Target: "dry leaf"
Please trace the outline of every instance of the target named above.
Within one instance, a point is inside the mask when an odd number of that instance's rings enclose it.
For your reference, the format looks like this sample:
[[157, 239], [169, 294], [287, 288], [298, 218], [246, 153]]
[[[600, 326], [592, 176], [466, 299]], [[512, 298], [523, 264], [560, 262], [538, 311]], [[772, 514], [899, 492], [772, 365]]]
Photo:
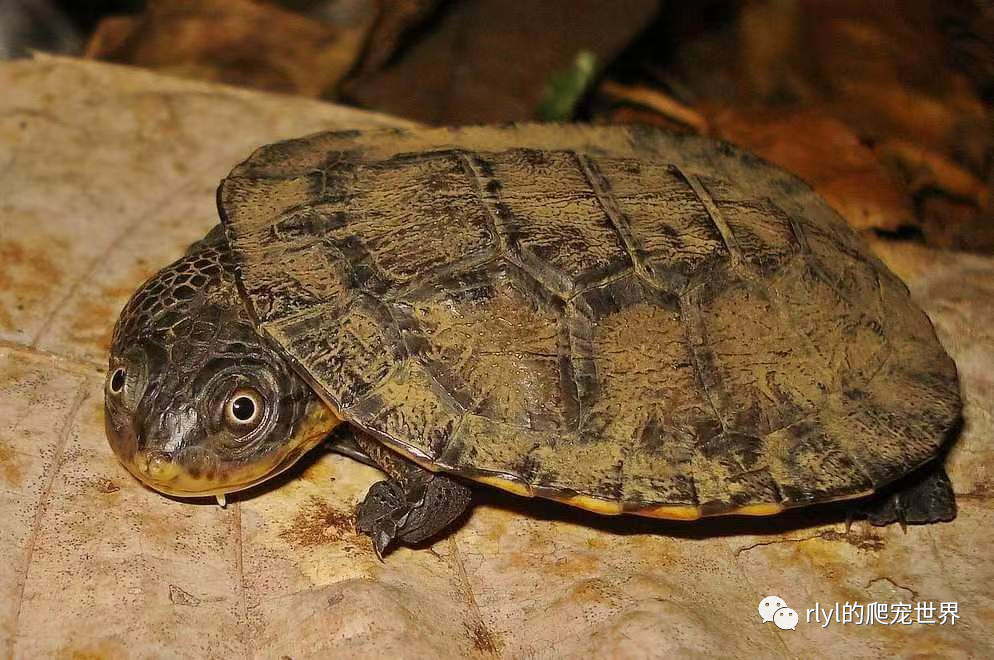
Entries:
[[[909, 226], [940, 246], [976, 244], [976, 237], [986, 235], [994, 210], [987, 187], [994, 178], [994, 110], [990, 105], [990, 64], [983, 58], [992, 48], [982, 40], [994, 24], [994, 12], [984, 3], [967, 0], [953, 3], [940, 0], [908, 0], [898, 5], [857, 0], [753, 0], [737, 3], [672, 4], [663, 18], [670, 23], [669, 40], [649, 50], [643, 69], [688, 100], [711, 121], [728, 123], [727, 114], [737, 115], [731, 128], [718, 129], [733, 140], [764, 153], [814, 183], [855, 226], [891, 230]], [[956, 203], [920, 204], [923, 189], [952, 196]], [[809, 132], [803, 125], [813, 113], [824, 115]], [[884, 168], [872, 166], [867, 147], [872, 147]], [[715, 108], [728, 110], [724, 119], [710, 116]], [[974, 204], [972, 217], [961, 204]], [[747, 125], [756, 116], [757, 126]]]
[[252, 0], [153, 0], [143, 15], [135, 17], [116, 17], [104, 20], [98, 27], [87, 48], [86, 55], [91, 58], [136, 65], [180, 76], [315, 97], [331, 92], [356, 62], [375, 17], [372, 11], [351, 15], [348, 21], [335, 25], [282, 9], [274, 4]]
[[606, 81], [597, 89], [600, 93], [612, 98], [652, 109], [665, 119], [701, 134], [707, 134], [709, 129], [707, 119], [696, 110], [657, 90], [642, 86], [622, 85], [612, 81]]
[[607, 3], [590, 0], [465, 0], [445, 5], [443, 15], [398, 55], [397, 61], [378, 71], [367, 73], [345, 85], [345, 96], [365, 107], [386, 111], [427, 123], [444, 124], [469, 124], [533, 119], [550, 76], [571, 66], [580, 50], [593, 52], [599, 65], [610, 61], [655, 15], [658, 0], [617, 0]]
[[916, 222], [909, 199], [878, 162], [872, 150], [866, 146], [840, 121], [818, 110], [751, 110], [735, 108], [705, 111], [710, 117], [715, 134], [752, 151], [802, 178], [814, 187], [854, 228], [893, 230]]
[[912, 194], [916, 194], [929, 190], [941, 192], [948, 196], [966, 201], [982, 209], [989, 204], [987, 187], [976, 176], [940, 153], [932, 152], [913, 142], [899, 139], [891, 139], [875, 145], [874, 151], [882, 162], [890, 165], [890, 170], [902, 173]]
[[365, 73], [376, 71], [383, 67], [401, 46], [405, 35], [420, 26], [436, 9], [443, 0], [380, 0], [377, 18], [368, 38], [368, 42], [359, 65], [359, 71]]

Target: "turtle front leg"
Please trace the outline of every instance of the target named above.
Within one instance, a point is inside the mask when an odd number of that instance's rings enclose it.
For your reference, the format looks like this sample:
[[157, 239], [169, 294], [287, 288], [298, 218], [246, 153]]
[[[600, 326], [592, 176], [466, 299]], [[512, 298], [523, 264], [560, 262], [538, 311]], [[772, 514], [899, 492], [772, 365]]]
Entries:
[[465, 511], [471, 501], [471, 490], [451, 477], [427, 470], [391, 451], [374, 439], [356, 433], [355, 439], [362, 452], [388, 475], [389, 479], [377, 482], [371, 486], [364, 499], [358, 506], [356, 520], [358, 529], [371, 537], [375, 551], [380, 559], [395, 540], [407, 544], [420, 543], [441, 532]]
[[882, 492], [871, 496], [859, 507], [872, 525], [882, 526], [897, 522], [903, 526], [907, 524], [926, 524], [951, 521], [956, 517], [957, 509], [952, 485], [941, 460], [936, 460], [896, 483]]

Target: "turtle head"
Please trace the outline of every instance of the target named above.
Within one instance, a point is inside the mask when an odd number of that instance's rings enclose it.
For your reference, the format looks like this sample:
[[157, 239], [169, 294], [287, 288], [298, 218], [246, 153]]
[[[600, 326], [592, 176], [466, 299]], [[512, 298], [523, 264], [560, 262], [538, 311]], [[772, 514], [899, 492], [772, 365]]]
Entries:
[[175, 496], [220, 496], [257, 484], [289, 467], [305, 452], [320, 442], [340, 421], [295, 372], [273, 342], [256, 329], [239, 296], [226, 246], [218, 241], [197, 247], [144, 284], [127, 303], [115, 328], [105, 389], [105, 419], [108, 439], [116, 455], [132, 474], [153, 489]]

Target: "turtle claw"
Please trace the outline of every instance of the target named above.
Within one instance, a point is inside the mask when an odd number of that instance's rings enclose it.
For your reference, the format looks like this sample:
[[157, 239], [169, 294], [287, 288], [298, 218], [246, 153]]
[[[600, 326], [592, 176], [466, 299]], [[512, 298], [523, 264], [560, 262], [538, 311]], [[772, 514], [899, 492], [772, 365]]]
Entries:
[[374, 550], [380, 562], [384, 562], [384, 556], [389, 546], [393, 539], [386, 531], [382, 530], [370, 534]]
[[358, 530], [370, 536], [377, 556], [382, 560], [395, 539], [407, 544], [421, 543], [435, 535], [446, 527], [464, 511], [470, 502], [471, 492], [467, 487], [448, 477], [436, 475], [428, 481], [417, 484], [407, 490], [397, 481], [379, 481], [372, 486], [357, 509], [356, 524]]
[[384, 480], [374, 483], [357, 509], [356, 524], [358, 530], [370, 536], [377, 556], [382, 560], [393, 540], [397, 537], [399, 528], [404, 524], [411, 507], [406, 498], [406, 494], [397, 482]]

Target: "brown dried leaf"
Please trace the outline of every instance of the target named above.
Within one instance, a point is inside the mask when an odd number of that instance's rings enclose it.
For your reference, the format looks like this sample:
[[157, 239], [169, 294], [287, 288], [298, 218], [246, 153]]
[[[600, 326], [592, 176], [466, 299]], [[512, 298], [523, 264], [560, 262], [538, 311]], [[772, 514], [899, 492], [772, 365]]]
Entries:
[[924, 196], [919, 204], [922, 220], [922, 231], [926, 244], [941, 248], [987, 253], [994, 253], [994, 208], [987, 206], [986, 213], [973, 204], [967, 203], [940, 194]]
[[[797, 120], [790, 123], [801, 131], [781, 141], [810, 147], [810, 156], [786, 157], [783, 162], [811, 161], [791, 168], [814, 182], [856, 226], [893, 230], [900, 224], [918, 228], [927, 240], [941, 240], [935, 245], [968, 245], [985, 232], [994, 211], [987, 186], [994, 180], [994, 113], [979, 92], [990, 89], [990, 65], [980, 57], [992, 50], [981, 38], [990, 32], [994, 10], [973, 0], [952, 3], [939, 0], [908, 0], [898, 8], [891, 3], [868, 3], [861, 0], [754, 0], [742, 3], [708, 3], [670, 8], [669, 18], [680, 18], [674, 31], [674, 52], [649, 69], [704, 108], [768, 108], [768, 114], [786, 117], [795, 111], [809, 117], [811, 109], [842, 122], [829, 133], [843, 130], [861, 143], [878, 146], [873, 150], [883, 166], [872, 173], [867, 191], [857, 183], [863, 167], [850, 159], [866, 160], [866, 149], [847, 150], [838, 169], [833, 164], [832, 144], [818, 145], [819, 131], [810, 137]], [[853, 177], [834, 191], [817, 183], [822, 167], [841, 170], [851, 165]], [[736, 141], [763, 151], [745, 124], [753, 109], [737, 122]], [[953, 202], [921, 204], [922, 191], [952, 196]], [[896, 193], [900, 190], [917, 204], [914, 209]], [[881, 184], [880, 173], [899, 185]], [[755, 130], [768, 134], [763, 118]], [[962, 204], [974, 204], [972, 215]], [[951, 234], [964, 232], [959, 240]]]
[[685, 133], [690, 132], [687, 126], [655, 111], [647, 108], [627, 105], [620, 105], [609, 110], [598, 112], [593, 119], [593, 123], [605, 125], [643, 125], [657, 127], [675, 133]]
[[696, 110], [657, 90], [642, 86], [622, 85], [612, 81], [604, 81], [597, 91], [610, 98], [649, 108], [653, 110], [665, 119], [701, 134], [706, 134], [709, 129], [707, 119]]
[[367, 73], [381, 69], [398, 49], [406, 35], [425, 21], [443, 0], [379, 0], [379, 12], [369, 37], [367, 45], [359, 66], [360, 73]]
[[956, 154], [967, 165], [981, 165], [975, 159], [994, 145], [994, 137], [990, 133], [988, 111], [977, 95], [976, 89], [950, 58], [932, 10], [934, 3], [927, 0], [913, 0], [904, 11], [896, 11], [884, 4], [845, 0], [838, 3], [807, 3], [808, 19], [817, 29], [811, 29], [809, 47], [817, 53], [819, 75], [824, 81], [818, 97], [860, 135], [878, 141], [895, 138], [914, 142], [921, 148], [939, 153]]
[[613, 58], [655, 15], [658, 0], [616, 0], [607, 4], [596, 0], [466, 0], [447, 4], [441, 17], [419, 40], [408, 45], [395, 63], [381, 70], [366, 73], [345, 85], [345, 95], [362, 105], [429, 123], [444, 124], [466, 124], [533, 119], [546, 85], [551, 75], [569, 68], [580, 50], [592, 51], [599, 66]]
[[980, 208], [987, 206], [989, 202], [987, 188], [976, 176], [940, 153], [932, 152], [913, 142], [899, 139], [891, 139], [875, 145], [874, 150], [881, 162], [887, 164], [893, 172], [901, 172], [912, 194], [917, 194], [927, 190], [941, 192], [949, 196], [969, 202]]
[[374, 18], [372, 12], [360, 12], [337, 26], [282, 9], [274, 4], [253, 0], [203, 0], [193, 3], [183, 0], [155, 0], [140, 17], [106, 19], [99, 25], [86, 50], [86, 57], [140, 66], [180, 76], [315, 97], [331, 92], [356, 62]]
[[916, 223], [908, 198], [890, 178], [868, 147], [840, 121], [818, 110], [753, 110], [725, 108], [712, 112], [704, 112], [710, 116], [715, 134], [750, 150], [791, 172], [796, 174], [813, 186], [854, 228], [895, 230], [902, 226]]

